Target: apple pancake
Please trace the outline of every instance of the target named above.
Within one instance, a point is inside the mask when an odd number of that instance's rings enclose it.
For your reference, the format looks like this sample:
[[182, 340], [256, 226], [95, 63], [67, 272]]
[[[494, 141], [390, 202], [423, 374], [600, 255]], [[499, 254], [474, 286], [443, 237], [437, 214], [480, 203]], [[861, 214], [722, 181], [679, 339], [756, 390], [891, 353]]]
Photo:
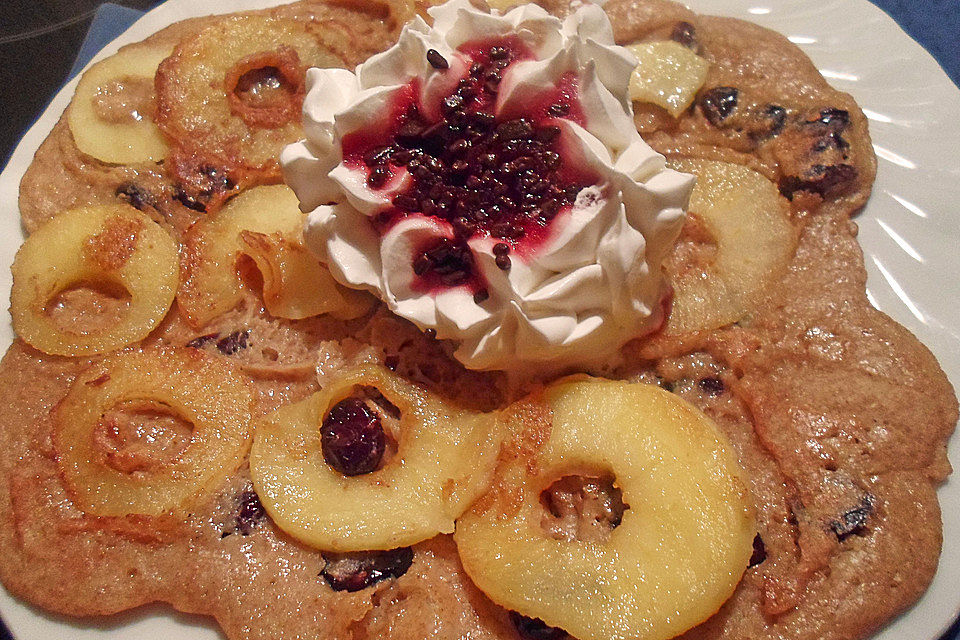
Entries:
[[[302, 238], [287, 224], [289, 195], [262, 196], [284, 190], [269, 159], [250, 163], [235, 149], [238, 129], [263, 129], [264, 119], [230, 113], [232, 87], [211, 89], [232, 123], [205, 140], [193, 134], [216, 124], [169, 113], [155, 117], [168, 155], [158, 159], [153, 149], [134, 162], [88, 146], [73, 131], [84, 119], [66, 115], [40, 148], [21, 185], [20, 211], [28, 233], [79, 207], [133, 205], [165, 231], [181, 249], [179, 300], [145, 336], [111, 354], [53, 355], [17, 338], [0, 365], [0, 577], [9, 591], [44, 609], [75, 616], [108, 615], [155, 601], [213, 617], [231, 640], [278, 638], [564, 638], [554, 602], [508, 609], [501, 595], [463, 566], [449, 523], [468, 506], [462, 499], [426, 537], [353, 548], [316, 542], [332, 534], [295, 535], [271, 516], [283, 501], [260, 502], [259, 481], [240, 445], [229, 461], [182, 473], [193, 481], [170, 508], [95, 508], [86, 483], [113, 477], [140, 488], [189, 456], [192, 440], [211, 432], [181, 399], [184, 388], [231, 416], [248, 412], [250, 424], [271, 424], [358, 371], [384, 367], [391, 372], [356, 385], [354, 415], [382, 428], [377, 460], [398, 461], [397, 421], [407, 405], [375, 384], [394, 375], [409, 392], [455, 414], [500, 412], [550, 383], [462, 367], [449, 345], [371, 301], [298, 302], [304, 276], [277, 266], [303, 249]], [[677, 96], [659, 104], [658, 91], [637, 91], [633, 108], [636, 128], [669, 162], [700, 177], [686, 225], [666, 264], [675, 291], [673, 312], [662, 331], [627, 344], [608, 365], [581, 373], [660, 387], [693, 406], [717, 426], [742, 472], [745, 497], [756, 527], [744, 576], [722, 606], [710, 599], [686, 638], [865, 638], [920, 597], [936, 570], [942, 535], [935, 487], [951, 472], [944, 447], [958, 420], [955, 394], [932, 354], [913, 336], [869, 304], [853, 216], [868, 198], [876, 167], [864, 116], [850, 96], [833, 90], [804, 55], [782, 36], [741, 21], [701, 16], [666, 0], [611, 0], [606, 5], [618, 42], [674, 69]], [[271, 11], [199, 19], [167, 28], [136, 47], [170, 48], [155, 79], [161, 92], [179, 81], [186, 59], [207, 55], [235, 24], [276, 20], [334, 24], [354, 45], [346, 49], [317, 35], [349, 67], [390, 45], [419, 4], [304, 1]], [[616, 534], [640, 509], [617, 469], [569, 469], [538, 493], [549, 538], [587, 545]], [[92, 276], [68, 286], [42, 313], [83, 332], [96, 332], [116, 321], [119, 294]], [[85, 465], [76, 464], [62, 436], [82, 405], [114, 387], [125, 389], [92, 426]], [[534, 465], [548, 443], [553, 418], [543, 403], [531, 437], [516, 439], [518, 461]], [[283, 67], [283, 28], [265, 50], [235, 52], [244, 72]], [[402, 520], [382, 502], [349, 503], [359, 492], [333, 482], [332, 499], [390, 526]], [[220, 224], [249, 199], [262, 209], [262, 226]], [[568, 566], [542, 566], [557, 584], [575, 580]], [[487, 462], [462, 464], [469, 472], [490, 473]], [[570, 12], [565, 3], [546, 3], [559, 16]], [[216, 304], [195, 305], [198, 290]], [[271, 85], [271, 71], [254, 78]]]

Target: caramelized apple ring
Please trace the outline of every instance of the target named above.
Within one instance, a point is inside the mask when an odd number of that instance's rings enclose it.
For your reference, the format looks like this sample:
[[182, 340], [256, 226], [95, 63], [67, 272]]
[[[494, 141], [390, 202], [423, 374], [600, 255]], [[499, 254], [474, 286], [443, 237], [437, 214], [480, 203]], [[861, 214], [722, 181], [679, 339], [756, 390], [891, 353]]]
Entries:
[[[306, 400], [283, 407], [258, 423], [250, 460], [252, 478], [263, 505], [279, 527], [298, 540], [321, 549], [342, 552], [403, 547], [453, 530], [455, 519], [484, 489], [495, 462], [499, 442], [494, 414], [481, 414], [458, 409], [381, 367], [368, 365], [349, 371]], [[320, 427], [331, 408], [362, 386], [374, 387], [400, 411], [397, 452], [378, 469], [362, 475], [345, 476], [326, 463], [321, 444]]]
[[182, 262], [183, 280], [178, 296], [178, 305], [190, 323], [199, 328], [240, 304], [243, 298], [243, 282], [236, 267], [239, 254], [245, 254], [254, 260], [263, 278], [263, 297], [266, 308], [274, 317], [298, 319], [326, 313], [345, 319], [359, 316], [369, 310], [374, 300], [366, 294], [345, 288], [336, 283], [328, 271], [302, 245], [299, 238], [304, 219], [296, 197], [290, 188], [279, 185], [254, 188], [239, 195], [213, 216], [197, 223], [186, 234]]
[[664, 332], [673, 335], [715, 329], [735, 322], [748, 315], [759, 294], [785, 271], [796, 250], [798, 235], [790, 220], [788, 203], [779, 193], [776, 185], [761, 174], [741, 165], [716, 161], [683, 158], [670, 161], [671, 168], [697, 175], [698, 179], [690, 201], [690, 215], [681, 237], [664, 267], [674, 287], [673, 307]]
[[[247, 382], [220, 359], [190, 348], [164, 348], [117, 354], [109, 357], [78, 377], [54, 413], [54, 444], [62, 476], [72, 499], [84, 512], [99, 516], [118, 517], [134, 514], [156, 516], [185, 507], [200, 494], [213, 487], [242, 464], [249, 446], [252, 433], [250, 422], [253, 394]], [[175, 415], [193, 426], [192, 435], [184, 450], [171, 462], [147, 471], [122, 471], [109, 464], [110, 457], [98, 447], [94, 433], [106, 413], [119, 405], [132, 402], [147, 402], [166, 407]]]
[[125, 164], [160, 161], [166, 156], [167, 145], [153, 118], [155, 109], [154, 78], [158, 65], [172, 52], [172, 46], [168, 44], [141, 43], [123, 48], [116, 54], [96, 64], [84, 73], [77, 86], [76, 94], [67, 111], [67, 120], [77, 148], [84, 153], [108, 163]]
[[[299, 109], [305, 94], [304, 70], [295, 50], [285, 45], [281, 45], [274, 51], [269, 51], [252, 54], [240, 59], [227, 73], [224, 81], [231, 112], [242, 119], [250, 128], [276, 128], [299, 119]], [[282, 100], [277, 101], [249, 102], [240, 96], [245, 93], [246, 85], [254, 85], [267, 68], [273, 75], [273, 82], [279, 87], [286, 87], [288, 95]]]
[[[350, 44], [341, 31], [319, 23], [261, 15], [242, 14], [222, 18], [180, 44], [173, 54], [161, 64], [156, 77], [158, 127], [179, 147], [201, 149], [216, 169], [228, 176], [240, 167], [257, 174], [260, 181], [279, 180], [278, 155], [283, 146], [300, 138], [302, 134], [299, 115], [303, 96], [303, 74], [308, 67], [341, 66]], [[263, 118], [253, 115], [260, 110], [263, 115], [282, 113], [292, 117], [287, 119]]]
[[[114, 350], [142, 339], [162, 320], [173, 301], [178, 283], [178, 255], [176, 243], [165, 230], [146, 215], [127, 205], [118, 205], [84, 207], [67, 211], [46, 223], [28, 238], [17, 253], [12, 268], [11, 312], [16, 333], [30, 345], [46, 353], [70, 356], [82, 356]], [[71, 287], [84, 284], [103, 285], [121, 288], [130, 294], [129, 308], [115, 324], [84, 333], [65, 330], [46, 312], [49, 304], [57, 295]]]
[[[677, 397], [649, 384], [569, 379], [550, 386], [541, 395], [515, 405], [504, 412], [515, 441], [502, 452], [491, 490], [458, 520], [455, 538], [464, 567], [474, 583], [496, 603], [564, 630], [582, 640], [637, 638], [663, 640], [673, 637], [712, 615], [732, 593], [750, 558], [755, 528], [751, 502], [736, 458], [715, 425], [704, 414]], [[566, 474], [613, 475], [628, 508], [605, 542], [556, 539], [542, 527], [541, 492]]]

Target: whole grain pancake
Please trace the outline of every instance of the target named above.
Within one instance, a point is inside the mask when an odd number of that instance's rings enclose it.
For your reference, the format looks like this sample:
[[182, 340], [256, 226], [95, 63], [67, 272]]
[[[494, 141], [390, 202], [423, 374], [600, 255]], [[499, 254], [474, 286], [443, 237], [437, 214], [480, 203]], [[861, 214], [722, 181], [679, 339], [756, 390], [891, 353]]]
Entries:
[[[745, 471], [759, 523], [753, 558], [733, 597], [712, 618], [682, 636], [692, 638], [863, 638], [920, 597], [936, 570], [942, 534], [935, 488], [951, 472], [944, 447], [957, 422], [957, 401], [934, 357], [914, 336], [868, 304], [863, 259], [850, 218], [867, 199], [876, 169], [864, 115], [849, 96], [831, 89], [807, 58], [782, 36], [744, 22], [696, 15], [678, 4], [658, 0], [610, 1], [606, 6], [620, 43], [674, 39], [711, 62], [696, 103], [676, 119], [653, 105], [635, 105], [637, 130], [667, 158], [725, 162], [750, 167], [778, 186], [797, 241], [786, 264], [745, 305], [735, 323], [696, 331], [668, 332], [625, 346], [618, 361], [591, 373], [661, 385], [707, 413], [728, 437]], [[559, 638], [565, 635], [497, 606], [468, 579], [450, 536], [442, 535], [407, 549], [339, 555], [311, 548], [278, 529], [260, 504], [245, 463], [184, 512], [158, 516], [103, 517], [79, 510], [59, 471], [54, 412], [76, 380], [96, 370], [102, 356], [75, 358], [46, 355], [17, 339], [0, 364], [0, 577], [11, 592], [44, 609], [75, 616], [107, 615], [155, 601], [213, 617], [231, 639], [342, 638]], [[253, 389], [255, 418], [306, 397], [358, 362], [377, 362], [456, 405], [486, 411], [502, 408], [540, 383], [499, 373], [467, 370], [452, 357], [453, 345], [435, 339], [380, 306], [351, 321], [322, 316], [297, 320], [276, 319], [267, 312], [256, 272], [248, 273], [240, 303], [202, 327], [190, 326], [173, 307], [159, 328], [129, 352], [164, 346], [201, 351], [227, 365]], [[176, 237], [207, 214], [185, 205], [165, 164], [128, 166], [103, 163], [80, 153], [62, 120], [41, 147], [21, 186], [20, 211], [28, 232], [73, 205], [126, 201], [150, 214]], [[266, 13], [290, 19], [337, 19], [363, 44], [350, 65], [389, 45], [412, 10], [407, 5], [303, 2]], [[117, 434], [111, 444], [132, 459], [149, 461], [169, 453], [138, 438], [136, 428]], [[675, 248], [675, 268], [687, 267], [713, 245], [690, 225]], [[179, 45], [223, 18], [205, 18], [172, 26], [151, 38]], [[88, 317], [102, 291], [87, 291], [58, 313]], [[581, 504], [566, 517], [588, 517], [597, 510]], [[139, 425], [135, 407], [117, 419]]]

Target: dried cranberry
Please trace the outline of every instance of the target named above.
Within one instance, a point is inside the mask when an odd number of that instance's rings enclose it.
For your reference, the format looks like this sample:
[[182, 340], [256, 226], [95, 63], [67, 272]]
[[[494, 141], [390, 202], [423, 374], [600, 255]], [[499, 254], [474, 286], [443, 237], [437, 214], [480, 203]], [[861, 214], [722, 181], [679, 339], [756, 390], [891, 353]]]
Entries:
[[797, 191], [808, 191], [827, 197], [835, 195], [847, 190], [857, 178], [857, 171], [852, 165], [846, 164], [827, 165], [815, 164], [802, 176], [785, 176], [780, 180], [779, 187], [781, 193], [790, 200]]
[[252, 486], [248, 485], [248, 487], [234, 497], [235, 511], [232, 520], [221, 533], [221, 539], [236, 533], [246, 536], [250, 535], [267, 515], [264, 508]]
[[768, 105], [764, 112], [764, 115], [768, 122], [769, 126], [769, 136], [776, 136], [782, 131], [785, 125], [787, 113], [783, 107], [776, 105]]
[[399, 355], [392, 354], [388, 355], [384, 358], [384, 366], [391, 371], [396, 371], [399, 365]]
[[671, 33], [670, 39], [696, 52], [699, 52], [699, 44], [697, 40], [695, 28], [691, 23], [684, 21], [680, 21], [674, 27]]
[[383, 580], [399, 577], [406, 573], [412, 564], [414, 555], [411, 548], [406, 547], [392, 550], [344, 554], [323, 553], [323, 557], [326, 563], [321, 573], [322, 576], [333, 590], [353, 592], [361, 590]]
[[186, 346], [192, 348], [199, 349], [216, 340], [220, 335], [216, 333], [209, 334], [203, 335], [193, 339], [186, 343]]
[[815, 121], [827, 126], [836, 131], [841, 131], [849, 126], [850, 120], [848, 111], [834, 108], [828, 108], [820, 111], [819, 117]]
[[814, 151], [825, 151], [832, 148], [843, 150], [849, 149], [849, 143], [843, 138], [842, 134], [850, 125], [849, 113], [845, 110], [833, 108], [823, 109], [815, 116], [802, 123], [808, 130], [812, 130], [819, 138], [814, 144]]
[[725, 386], [722, 380], [716, 377], [705, 377], [698, 380], [698, 385], [702, 391], [711, 396], [718, 396], [724, 392]]
[[511, 621], [521, 637], [525, 640], [565, 640], [569, 638], [569, 635], [561, 629], [546, 625], [541, 619], [526, 617], [514, 611], [510, 611], [509, 616]]
[[738, 90], [733, 87], [720, 86], [708, 90], [701, 94], [699, 101], [700, 108], [704, 116], [713, 126], [717, 127], [721, 126], [722, 122], [736, 109], [738, 100]]
[[116, 188], [115, 195], [120, 199], [141, 211], [148, 207], [154, 207], [154, 200], [151, 194], [146, 190], [134, 183], [124, 183]]
[[174, 198], [184, 206], [192, 210], [202, 213], [206, 211], [206, 202], [188, 193], [182, 187], [178, 186], [174, 190]]
[[198, 166], [194, 165], [185, 172], [185, 176], [175, 188], [174, 197], [185, 206], [199, 212], [205, 212], [209, 202], [215, 198], [233, 190], [237, 185], [225, 169], [212, 165], [202, 164]]
[[241, 493], [238, 498], [238, 510], [235, 520], [236, 528], [241, 534], [245, 536], [249, 535], [266, 515], [266, 512], [255, 491], [248, 489]]
[[753, 567], [758, 565], [765, 561], [767, 556], [766, 552], [765, 545], [759, 533], [757, 533], [753, 541], [753, 551], [748, 566]]
[[327, 414], [321, 426], [321, 446], [325, 461], [345, 476], [353, 476], [373, 472], [378, 466], [386, 449], [386, 440], [379, 415], [368, 407], [366, 403], [357, 398], [346, 398], [335, 405]]
[[219, 352], [225, 355], [233, 355], [248, 346], [249, 330], [240, 330], [234, 332], [223, 338], [217, 341], [216, 346]]
[[857, 506], [844, 512], [838, 519], [830, 522], [830, 527], [837, 538], [841, 542], [850, 536], [856, 534], [861, 534], [865, 532], [868, 518], [873, 512], [876, 499], [872, 494], [866, 493]]

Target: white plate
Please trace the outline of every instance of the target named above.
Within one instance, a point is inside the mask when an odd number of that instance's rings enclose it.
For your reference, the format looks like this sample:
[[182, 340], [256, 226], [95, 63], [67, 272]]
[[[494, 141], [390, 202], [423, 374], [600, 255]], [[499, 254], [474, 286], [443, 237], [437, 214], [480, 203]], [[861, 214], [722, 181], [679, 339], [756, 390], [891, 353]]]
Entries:
[[[937, 356], [955, 387], [960, 387], [960, 226], [957, 219], [960, 181], [960, 93], [929, 54], [903, 32], [890, 17], [865, 0], [687, 0], [697, 12], [743, 18], [785, 33], [812, 58], [834, 86], [853, 95], [867, 114], [880, 164], [872, 199], [858, 219], [869, 278], [868, 287], [872, 302], [915, 333]], [[18, 640], [74, 639], [79, 640], [144, 640], [167, 637], [213, 640], [224, 637], [207, 619], [170, 613], [168, 607], [146, 607], [93, 624], [55, 617], [25, 605], [0, 590], [0, 613]], [[950, 625], [960, 608], [960, 480], [946, 483], [938, 492], [944, 513], [944, 545], [939, 571], [930, 589], [912, 609], [886, 627], [877, 640], [935, 640]], [[60, 92], [20, 143], [0, 179], [0, 296], [9, 297], [11, 261], [22, 237], [16, 203], [19, 182], [34, 153], [61, 114], [75, 88], [75, 79]], [[94, 59], [99, 59], [184, 17], [264, 7], [283, 3], [277, 0], [169, 0], [138, 21]], [[8, 320], [0, 323], [0, 349], [6, 349], [13, 336]], [[960, 437], [952, 438], [949, 454], [955, 464], [960, 464]]]

